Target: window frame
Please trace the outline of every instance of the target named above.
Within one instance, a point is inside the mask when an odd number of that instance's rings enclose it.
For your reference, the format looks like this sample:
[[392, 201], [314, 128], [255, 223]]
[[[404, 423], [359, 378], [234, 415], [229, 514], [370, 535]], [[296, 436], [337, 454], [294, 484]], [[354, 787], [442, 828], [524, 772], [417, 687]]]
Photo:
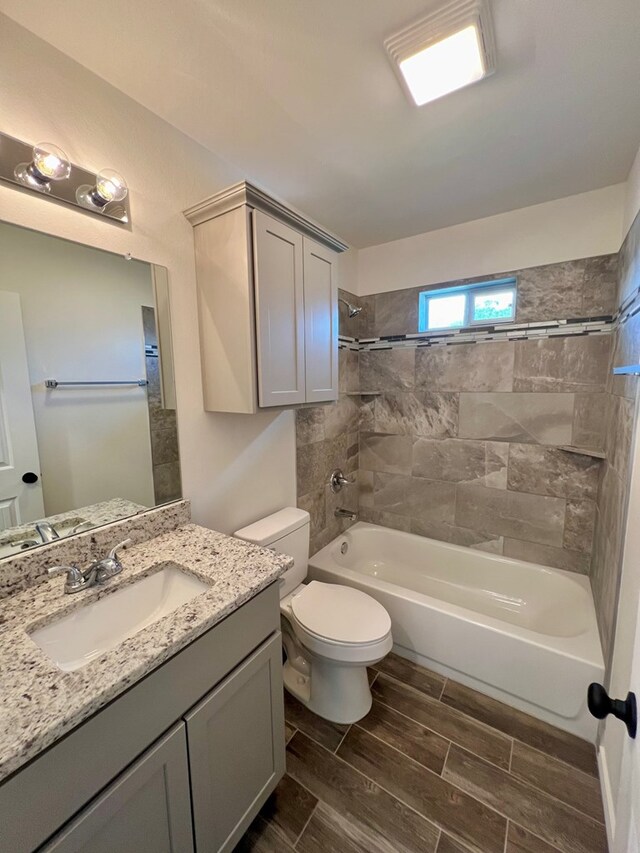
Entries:
[[[419, 293], [418, 318], [418, 333], [422, 334], [452, 331], [460, 331], [470, 328], [511, 323], [515, 322], [517, 306], [517, 279], [514, 275], [506, 278], [484, 281], [471, 284], [454, 286], [432, 290], [424, 290]], [[465, 306], [463, 322], [461, 326], [455, 325], [436, 328], [429, 328], [429, 305], [432, 299], [452, 295], [465, 294]], [[484, 319], [473, 319], [473, 297], [478, 291], [493, 294], [499, 294], [505, 292], [513, 293], [513, 316], [506, 318]]]

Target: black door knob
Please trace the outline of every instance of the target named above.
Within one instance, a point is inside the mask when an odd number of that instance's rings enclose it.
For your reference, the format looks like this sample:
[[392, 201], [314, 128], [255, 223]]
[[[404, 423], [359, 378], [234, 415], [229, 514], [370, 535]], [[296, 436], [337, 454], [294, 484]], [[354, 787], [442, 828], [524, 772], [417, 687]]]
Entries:
[[619, 700], [611, 699], [603, 686], [597, 683], [591, 683], [588, 689], [588, 707], [591, 714], [598, 719], [603, 719], [610, 714], [625, 723], [629, 736], [635, 739], [637, 728], [637, 706], [635, 694], [631, 692], [628, 693], [626, 700]]
[[22, 477], [22, 481], [26, 484], [34, 484], [39, 481], [38, 475], [33, 472], [26, 472]]

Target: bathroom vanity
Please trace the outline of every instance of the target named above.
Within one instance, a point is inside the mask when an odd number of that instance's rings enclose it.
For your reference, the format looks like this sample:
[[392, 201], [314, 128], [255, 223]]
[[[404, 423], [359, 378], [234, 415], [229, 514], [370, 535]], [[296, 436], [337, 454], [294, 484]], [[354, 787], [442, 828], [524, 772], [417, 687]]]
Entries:
[[[284, 772], [284, 735], [278, 578], [292, 564], [290, 559], [188, 523], [135, 545], [122, 554], [123, 572], [107, 584], [70, 595], [63, 593], [63, 580], [51, 580], [4, 599], [0, 632], [0, 824], [0, 850], [15, 853], [31, 851], [134, 851], [142, 853], [231, 851]], [[127, 630], [130, 590], [159, 574], [163, 581], [183, 575], [199, 586], [189, 599], [156, 621], [142, 612], [145, 626], [117, 641], [103, 635], [83, 637], [105, 618], [98, 608], [111, 607], [113, 629]], [[72, 612], [78, 647], [66, 655], [64, 630]], [[53, 624], [59, 627], [56, 643], [48, 646], [39, 632]], [[90, 620], [74, 618], [85, 608], [92, 608]], [[131, 535], [124, 523], [111, 536]], [[86, 650], [102, 642], [99, 655]]]

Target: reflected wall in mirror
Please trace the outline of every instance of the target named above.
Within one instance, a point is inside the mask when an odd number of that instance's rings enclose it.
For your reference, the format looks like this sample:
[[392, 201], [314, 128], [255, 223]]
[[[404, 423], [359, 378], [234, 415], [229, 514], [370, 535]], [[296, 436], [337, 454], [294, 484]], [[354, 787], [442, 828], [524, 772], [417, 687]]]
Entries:
[[71, 535], [181, 497], [180, 472], [168, 305], [168, 285], [166, 269], [0, 222], [0, 559], [62, 536]]

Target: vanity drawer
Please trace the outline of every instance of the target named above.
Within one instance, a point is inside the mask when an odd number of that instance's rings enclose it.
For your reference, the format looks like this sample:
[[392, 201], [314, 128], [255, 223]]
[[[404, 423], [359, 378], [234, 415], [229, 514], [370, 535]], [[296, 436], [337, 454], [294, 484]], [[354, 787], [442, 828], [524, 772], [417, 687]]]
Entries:
[[144, 678], [46, 751], [0, 786], [1, 850], [13, 853], [30, 853], [43, 843], [139, 756], [268, 637], [279, 630], [279, 605], [278, 584], [274, 583]]

